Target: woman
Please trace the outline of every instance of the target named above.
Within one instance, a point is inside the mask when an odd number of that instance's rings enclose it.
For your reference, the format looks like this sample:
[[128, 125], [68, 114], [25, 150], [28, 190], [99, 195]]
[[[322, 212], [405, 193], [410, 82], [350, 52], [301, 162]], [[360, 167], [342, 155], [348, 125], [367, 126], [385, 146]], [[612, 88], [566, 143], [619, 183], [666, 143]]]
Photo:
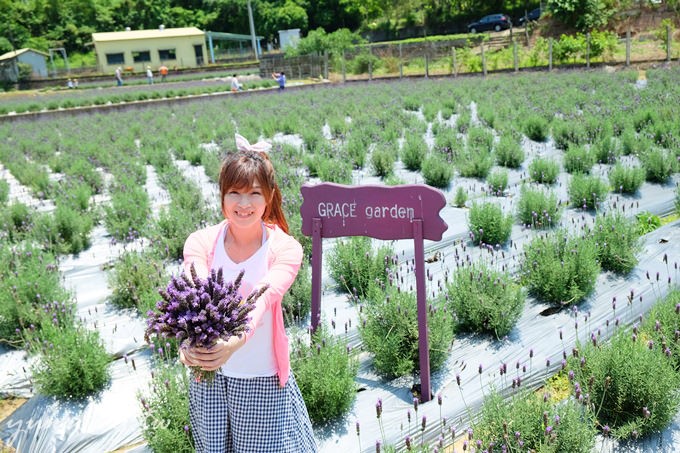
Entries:
[[241, 291], [244, 297], [261, 286], [269, 285], [251, 313], [250, 332], [242, 337], [234, 336], [210, 348], [187, 348], [180, 351], [180, 359], [186, 366], [198, 366], [206, 370], [219, 370], [213, 383], [191, 381], [189, 390], [190, 418], [197, 452], [291, 452], [317, 452], [307, 410], [290, 368], [288, 341], [284, 327], [281, 302], [283, 296], [293, 283], [302, 260], [302, 249], [299, 243], [288, 234], [288, 226], [282, 208], [281, 192], [276, 182], [274, 169], [267, 153], [271, 145], [262, 142], [251, 146], [243, 137], [236, 135], [237, 152], [227, 156], [221, 168], [219, 183], [224, 222], [192, 233], [184, 245], [184, 265], [187, 272], [192, 262], [199, 276], [206, 278], [211, 270], [222, 267], [226, 281], [233, 280], [241, 269], [245, 270]]

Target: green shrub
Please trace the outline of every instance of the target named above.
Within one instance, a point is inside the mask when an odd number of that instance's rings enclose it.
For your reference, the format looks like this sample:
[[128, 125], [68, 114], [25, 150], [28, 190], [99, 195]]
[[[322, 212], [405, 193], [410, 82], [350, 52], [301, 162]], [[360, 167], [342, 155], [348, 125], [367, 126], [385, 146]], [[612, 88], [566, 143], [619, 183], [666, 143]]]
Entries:
[[522, 281], [533, 295], [549, 303], [559, 305], [570, 305], [579, 303], [594, 290], [597, 277], [600, 271], [597, 246], [591, 237], [569, 236], [565, 230], [559, 230], [552, 234], [537, 237], [524, 248], [524, 258], [521, 268]]
[[572, 176], [568, 189], [570, 204], [572, 207], [586, 209], [593, 209], [597, 208], [599, 204], [605, 200], [608, 192], [608, 186], [602, 179], [596, 176], [577, 174]]
[[461, 176], [465, 177], [486, 178], [491, 168], [493, 167], [495, 160], [492, 152], [482, 147], [478, 148], [468, 146], [465, 151], [455, 156], [455, 164]]
[[323, 182], [332, 182], [340, 184], [350, 184], [352, 180], [352, 164], [345, 159], [329, 158], [323, 158], [319, 163], [317, 168], [318, 176]]
[[645, 169], [639, 166], [626, 166], [620, 163], [616, 163], [609, 172], [609, 181], [613, 191], [628, 194], [633, 194], [637, 192], [644, 182], [646, 178]]
[[482, 202], [478, 203], [473, 203], [470, 209], [468, 224], [472, 240], [476, 244], [484, 243], [493, 246], [502, 245], [506, 243], [510, 237], [513, 222], [511, 214], [505, 215], [498, 204], [489, 202]]
[[465, 207], [468, 198], [467, 193], [463, 188], [464, 187], [459, 186], [456, 191], [456, 193], [454, 199], [454, 206], [461, 208]]
[[459, 152], [465, 148], [465, 144], [462, 138], [458, 136], [455, 129], [446, 126], [442, 126], [435, 129], [433, 126], [433, 132], [435, 139], [434, 150], [444, 155], [451, 156]]
[[566, 121], [564, 122], [559, 122], [553, 125], [553, 136], [556, 148], [563, 150], [567, 150], [572, 144], [577, 146], [585, 144], [587, 140], [586, 134], [582, 123], [575, 121]]
[[539, 142], [546, 142], [549, 135], [550, 126], [547, 120], [538, 115], [528, 115], [522, 124], [522, 129], [525, 135], [531, 140]]
[[496, 161], [499, 165], [510, 168], [519, 168], [525, 160], [525, 154], [520, 143], [510, 135], [506, 134], [501, 137], [495, 149]]
[[384, 146], [377, 145], [371, 155], [371, 163], [376, 176], [383, 178], [387, 176], [393, 172], [394, 162], [395, 160], [393, 151]]
[[305, 320], [311, 309], [311, 294], [312, 290], [311, 279], [311, 270], [306, 261], [303, 261], [296, 278], [289, 290], [284, 295], [282, 301], [282, 305], [284, 317], [287, 326], [299, 323]]
[[594, 152], [597, 162], [604, 164], [612, 164], [616, 162], [621, 153], [621, 151], [618, 140], [610, 136], [601, 139], [593, 145], [592, 150]]
[[679, 389], [680, 381], [672, 360], [660, 350], [660, 345], [654, 345], [635, 333], [620, 330], [615, 333], [610, 342], [594, 344], [590, 343], [576, 356], [569, 357], [568, 367], [573, 373], [573, 391], [583, 396], [586, 403], [591, 409], [601, 426], [608, 425], [613, 436], [620, 439], [643, 437], [663, 430], [668, 426], [677, 412], [680, 401]]
[[[36, 226], [36, 230], [43, 230], [39, 234], [43, 239], [49, 242], [50, 249], [56, 253], [76, 254], [90, 247], [91, 241], [89, 236], [94, 224], [92, 217], [85, 213], [76, 211], [70, 207], [62, 205], [58, 205], [55, 210], [52, 217], [52, 221], [46, 225], [42, 222]], [[42, 218], [45, 219], [50, 218], [47, 216]]]
[[509, 274], [494, 269], [483, 263], [477, 263], [472, 265], [457, 268], [453, 273], [451, 281], [447, 283], [444, 297], [448, 302], [451, 311], [455, 316], [459, 325], [463, 330], [494, 333], [499, 340], [510, 332], [521, 315], [524, 305], [525, 297], [523, 289], [512, 281]]
[[189, 382], [188, 373], [185, 366], [178, 362], [172, 363], [160, 363], [155, 367], [150, 385], [150, 393], [146, 394], [140, 392], [138, 396], [142, 409], [142, 435], [151, 451], [158, 452], [194, 453], [195, 449], [190, 429], [189, 410]]
[[574, 399], [568, 399], [557, 403], [545, 397], [543, 393], [530, 390], [520, 390], [508, 398], [494, 390], [483, 399], [479, 417], [472, 426], [475, 438], [482, 441], [480, 449], [490, 449], [493, 442], [493, 451], [521, 451], [589, 453], [594, 449], [596, 430], [592, 414]]
[[41, 323], [44, 319], [37, 308], [45, 302], [65, 303], [70, 302], [70, 296], [61, 284], [61, 276], [54, 256], [41, 250], [33, 245], [25, 244], [12, 247], [6, 245], [0, 246], [0, 297], [0, 340], [5, 343], [16, 347], [20, 346], [20, 333], [17, 329], [27, 328], [33, 325], [35, 329], [40, 329]]
[[132, 241], [141, 235], [144, 230], [150, 215], [150, 203], [147, 192], [143, 186], [138, 185], [135, 181], [128, 177], [117, 181], [117, 185], [111, 193], [110, 203], [104, 207], [105, 213], [104, 222], [108, 233], [118, 241]]
[[508, 174], [507, 170], [503, 169], [499, 169], [492, 172], [487, 178], [487, 182], [491, 194], [497, 196], [503, 196], [508, 185]]
[[580, 173], [584, 174], [589, 173], [596, 161], [596, 157], [594, 153], [590, 152], [585, 146], [570, 146], [564, 153], [564, 161], [563, 163], [565, 171], [569, 173]]
[[147, 311], [155, 308], [156, 302], [160, 300], [160, 296], [158, 290], [165, 287], [169, 277], [165, 270], [166, 266], [164, 262], [156, 257], [152, 251], [125, 251], [117, 260], [114, 266], [109, 270], [108, 279], [111, 290], [110, 302], [115, 306], [121, 308], [134, 308], [140, 315], [146, 315]]
[[358, 369], [358, 360], [356, 354], [348, 346], [347, 341], [339, 337], [335, 337], [326, 331], [323, 326], [319, 326], [309, 345], [303, 343], [299, 340], [292, 343], [291, 360], [291, 367], [307, 408], [312, 423], [319, 424], [340, 417], [348, 412], [356, 397], [356, 387], [355, 380]]
[[427, 153], [427, 146], [422, 137], [414, 134], [407, 134], [404, 143], [401, 153], [401, 159], [404, 164], [405, 168], [411, 171], [419, 171]]
[[529, 173], [532, 180], [537, 183], [554, 184], [557, 180], [558, 175], [560, 171], [560, 167], [557, 162], [544, 158], [539, 157], [530, 162], [529, 169]]
[[671, 153], [659, 148], [654, 148], [644, 153], [639, 156], [639, 157], [646, 174], [646, 180], [650, 182], [659, 183], [666, 183], [668, 180], [675, 170], [676, 165], [674, 156]]
[[598, 247], [598, 256], [602, 269], [621, 274], [627, 274], [637, 265], [638, 261], [636, 254], [641, 249], [636, 221], [626, 217], [619, 212], [599, 214], [595, 220], [593, 235]]
[[467, 136], [467, 146], [470, 151], [478, 151], [486, 153], [490, 153], [493, 149], [493, 135], [489, 129], [481, 126], [474, 126], [469, 129]]
[[[33, 379], [39, 392], [45, 395], [66, 399], [81, 399], [103, 390], [110, 380], [110, 374], [108, 367], [111, 360], [96, 330], [90, 330], [82, 326], [74, 326], [67, 322], [65, 326], [52, 321], [52, 313], [43, 313], [47, 318], [43, 320], [39, 329], [28, 333], [28, 342], [32, 351], [39, 354], [38, 360], [31, 368]], [[59, 308], [57, 304], [52, 304], [52, 308]]]
[[391, 247], [385, 244], [373, 251], [371, 238], [361, 236], [354, 236], [347, 239], [338, 240], [328, 256], [328, 267], [330, 276], [336, 281], [342, 291], [364, 297], [371, 285], [378, 285], [382, 286], [386, 283], [389, 269], [394, 267], [393, 257], [394, 253]]
[[[367, 295], [366, 302], [360, 315], [362, 321], [359, 330], [366, 349], [373, 354], [373, 366], [378, 374], [388, 379], [408, 375], [420, 369], [417, 312], [415, 294], [404, 291], [398, 291], [389, 285], [386, 292], [373, 285], [371, 293]], [[443, 309], [430, 305], [428, 312], [428, 330], [430, 363], [431, 371], [435, 371], [442, 367], [449, 355], [450, 346], [453, 340], [453, 317]]]
[[[650, 339], [655, 345], [659, 345], [663, 348], [669, 348], [664, 353], [670, 353], [671, 360], [673, 360], [675, 370], [680, 369], [680, 343], [675, 340], [676, 332], [680, 331], [680, 317], [677, 311], [677, 307], [680, 302], [680, 290], [676, 289], [669, 292], [667, 296], [662, 300], [656, 303], [645, 318], [641, 327], [641, 335]], [[663, 260], [668, 261], [667, 255]]]
[[556, 194], [550, 190], [545, 190], [539, 187], [531, 187], [526, 185], [521, 187], [520, 198], [518, 204], [518, 218], [521, 224], [533, 228], [549, 228], [558, 224], [562, 214], [562, 208]]
[[451, 164], [446, 161], [444, 157], [437, 153], [430, 153], [426, 158], [422, 165], [422, 174], [426, 184], [436, 188], [447, 188], [451, 182], [453, 175], [453, 168]]

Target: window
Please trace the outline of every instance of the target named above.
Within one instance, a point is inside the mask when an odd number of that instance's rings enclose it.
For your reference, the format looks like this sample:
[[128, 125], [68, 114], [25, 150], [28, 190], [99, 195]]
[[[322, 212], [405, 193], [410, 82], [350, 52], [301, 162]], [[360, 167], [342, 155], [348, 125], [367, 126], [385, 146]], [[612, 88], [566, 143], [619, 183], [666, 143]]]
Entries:
[[174, 49], [166, 49], [160, 50], [159, 48], [158, 52], [160, 61], [172, 60], [176, 60], [176, 50]]
[[137, 63], [146, 62], [150, 62], [151, 60], [149, 51], [140, 51], [136, 52], [132, 52], [133, 62]]
[[107, 65], [112, 65], [123, 64], [124, 62], [124, 54], [122, 53], [113, 53], [111, 54], [106, 54], [106, 57]]

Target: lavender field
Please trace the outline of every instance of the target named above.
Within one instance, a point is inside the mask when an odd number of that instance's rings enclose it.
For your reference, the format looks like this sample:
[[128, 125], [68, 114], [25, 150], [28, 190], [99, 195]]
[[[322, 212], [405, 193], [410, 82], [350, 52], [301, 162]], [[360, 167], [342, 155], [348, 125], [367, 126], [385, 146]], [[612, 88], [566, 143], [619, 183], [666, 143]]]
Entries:
[[[190, 103], [126, 103], [125, 109], [85, 109], [0, 123], [0, 249], [0, 260], [6, 269], [0, 294], [0, 396], [29, 398], [25, 404], [0, 423], [0, 440], [20, 452], [151, 451], [145, 398], [161, 363], [173, 360], [144, 342], [144, 313], [157, 299], [156, 289], [178, 272], [184, 238], [201, 225], [220, 221], [216, 180], [221, 156], [234, 148], [234, 134], [273, 142], [272, 158], [277, 166], [290, 228], [311, 257], [311, 240], [300, 233], [300, 185], [325, 181], [351, 185], [429, 184], [441, 190], [448, 203], [440, 214], [449, 227], [440, 242], [425, 241], [428, 303], [439, 309], [457, 270], [480, 264], [506, 277], [524, 291], [513, 321], [503, 330], [454, 328], [452, 341], [436, 346], [445, 352], [443, 362], [432, 372], [433, 401], [415, 404], [412, 389], [419, 381], [416, 371], [386, 378], [364, 336], [367, 302], [348, 295], [327, 263], [340, 241], [324, 240], [322, 323], [337, 340], [348, 346], [358, 363], [350, 409], [314, 427], [320, 451], [376, 451], [376, 441], [383, 450], [456, 451], [480, 449], [468, 430], [477, 423], [486, 398], [496, 391], [509, 399], [521, 389], [540, 389], [566, 370], [567, 357], [586, 343], [606, 343], [618, 330], [636, 329], [660, 301], [677, 296], [680, 254], [680, 140], [678, 67], [648, 71], [643, 84], [637, 71], [498, 75], [484, 78], [376, 81], [201, 99]], [[633, 263], [623, 272], [600, 269], [601, 255], [590, 287], [580, 298], [551, 300], [541, 294], [527, 258], [540, 240], [561, 232], [573, 238], [593, 233], [608, 214], [643, 225]], [[50, 353], [30, 345], [33, 332], [26, 322], [46, 302], [73, 306], [75, 325], [97, 336], [110, 362], [102, 389], [79, 398], [62, 398], [39, 391], [41, 379], [34, 377]], [[680, 443], [677, 424], [636, 439], [617, 440], [598, 431], [596, 451], [675, 451]], [[373, 248], [391, 247], [395, 265], [388, 275], [407, 294], [415, 285], [412, 241], [373, 242]], [[484, 242], [492, 230], [475, 226], [476, 211], [495, 208], [509, 221], [504, 239]], [[528, 220], [522, 216], [530, 189], [553, 197], [551, 214], [530, 211]], [[303, 310], [301, 319], [289, 321], [289, 336], [308, 341], [309, 313]], [[443, 311], [457, 323], [464, 316], [447, 305]], [[297, 279], [309, 281], [308, 268]], [[322, 380], [333, 370], [320, 370]]]

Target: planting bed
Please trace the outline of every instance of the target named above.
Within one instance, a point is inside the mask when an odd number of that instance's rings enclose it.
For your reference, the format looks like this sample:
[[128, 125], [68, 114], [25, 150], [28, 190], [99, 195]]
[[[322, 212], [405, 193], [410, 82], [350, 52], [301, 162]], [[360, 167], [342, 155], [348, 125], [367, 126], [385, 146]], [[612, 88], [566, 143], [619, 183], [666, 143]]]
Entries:
[[[288, 93], [209, 101], [180, 111], [145, 110], [70, 118], [69, 127], [58, 120], [0, 126], [0, 133], [10, 137], [0, 144], [1, 175], [9, 186], [9, 198], [48, 213], [54, 209], [53, 197], [39, 198], [29, 181], [19, 182], [8, 168], [17, 168], [9, 150], [15, 150], [47, 167], [51, 153], [79, 153], [79, 146], [97, 157], [96, 148], [143, 160], [144, 192], [148, 195], [150, 223], [157, 222], [172, 199], [172, 188], [159, 173], [158, 155], [167, 158], [182, 178], [196, 185], [211, 210], [216, 209], [215, 162], [200, 157], [233, 149], [233, 132], [274, 141], [276, 153], [313, 155], [308, 144], [314, 140], [318, 149], [339, 147], [357, 132], [350, 129], [372, 105], [371, 121], [380, 125], [382, 135], [373, 135], [364, 167], [350, 172], [348, 184], [386, 184], [372, 169], [370, 157], [385, 142], [394, 149], [404, 145], [404, 136], [419, 134], [430, 153], [437, 148], [437, 138], [443, 127], [456, 127], [467, 113], [471, 127], [492, 129], [495, 143], [529, 114], [551, 110], [585, 129], [596, 114], [630, 122], [593, 94], [603, 92], [620, 98], [637, 97], [631, 105], [652, 109], [658, 97], [677, 107], [680, 94], [669, 82], [678, 77], [677, 68], [650, 74], [646, 90], [635, 88], [635, 75], [591, 73], [550, 76], [500, 77], [487, 80], [409, 81], [313, 89], [301, 94]], [[531, 295], [511, 333], [499, 339], [489, 335], [457, 333], [444, 367], [432, 373], [433, 401], [414, 407], [412, 389], [419, 379], [409, 376], [386, 381], [374, 371], [371, 354], [362, 349], [358, 309], [324, 270], [321, 320], [360, 353], [356, 400], [346, 415], [314, 429], [321, 451], [375, 451], [376, 440], [402, 448], [407, 435], [417, 444], [434, 444], [439, 435], [463, 434], [492, 388], [510, 395], [514, 379], [520, 378], [522, 388], [537, 388], [560, 369], [562, 357], [579, 343], [587, 343], [593, 334], [604, 342], [615, 332], [614, 324], [632, 325], [678, 285], [680, 253], [680, 221], [675, 220], [643, 236], [638, 265], [625, 277], [603, 271], [597, 278], [594, 292], [581, 303], [560, 309]], [[31, 398], [0, 424], [0, 439], [20, 451], [108, 451], [143, 442], [131, 451], [147, 451], [142, 432], [140, 394], [148, 391], [154, 361], [143, 339], [144, 318], [134, 310], [114, 307], [110, 302], [112, 291], [107, 271], [125, 251], [150, 249], [154, 240], [142, 233], [124, 240], [115, 240], [100, 221], [89, 233], [91, 244], [78, 254], [64, 254], [57, 262], [66, 288], [73, 292], [78, 317], [87, 328], [99, 332], [107, 352], [112, 355], [110, 385], [85, 400], [65, 400], [36, 394], [29, 369], [36, 359], [23, 350], [0, 346], [0, 394]], [[525, 246], [544, 232], [514, 223], [508, 243], [490, 248], [472, 245], [468, 223], [472, 203], [492, 200], [506, 213], [517, 212], [522, 182], [529, 181], [529, 164], [540, 157], [563, 164], [564, 154], [553, 136], [540, 143], [523, 136], [519, 142], [526, 157], [520, 167], [508, 170], [508, 185], [502, 196], [490, 195], [485, 179], [455, 176], [442, 190], [448, 203], [440, 214], [449, 227], [441, 242], [426, 242], [427, 294], [434, 299], [463, 256], [472, 261], [492, 261], [510, 275], [519, 275]], [[677, 167], [664, 183], [645, 182], [632, 196], [609, 191], [596, 210], [567, 207], [558, 225], [574, 232], [592, 224], [598, 212], [619, 210], [632, 218], [641, 212], [663, 217], [674, 214], [679, 176]], [[672, 451], [679, 447], [676, 423], [665, 431], [632, 444], [620, 445], [610, 439], [600, 440], [597, 447], [605, 451]], [[398, 272], [407, 288], [415, 285], [412, 269], [413, 244], [409, 240], [390, 243], [398, 258]], [[113, 181], [119, 173], [114, 161], [98, 167], [108, 184], [91, 202], [98, 209], [112, 202]], [[409, 170], [396, 158], [391, 175], [398, 183], [424, 183], [423, 173]], [[571, 175], [561, 170], [551, 190], [567, 205]], [[557, 86], [556, 93], [514, 97], [538, 83]], [[674, 157], [679, 155], [677, 127], [664, 142]], [[606, 180], [612, 164], [595, 164], [590, 173]], [[302, 165], [291, 172], [312, 183], [321, 181]], [[490, 100], [501, 91], [511, 97], [510, 105], [495, 106]], [[466, 207], [455, 207], [453, 201], [460, 187], [468, 194]], [[168, 274], [180, 272], [176, 255], [165, 261]], [[638, 162], [636, 155], [618, 156], [627, 166]], [[324, 261], [337, 241], [324, 240]], [[376, 403], [381, 400], [383, 409], [380, 421], [376, 419]], [[492, 128], [488, 124], [495, 108], [498, 124]], [[526, 102], [531, 107], [518, 113], [511, 111]], [[492, 93], [475, 95], [477, 85]], [[217, 213], [210, 212], [205, 221], [217, 219]], [[149, 147], [159, 147], [159, 155], [148, 152]], [[169, 117], [169, 122], [156, 122], [158, 116]], [[449, 99], [458, 111], [447, 111]], [[61, 176], [47, 169], [54, 181]], [[390, 140], [391, 126], [399, 132]], [[54, 142], [63, 144], [58, 150], [51, 148]], [[511, 371], [498, 373], [504, 364]]]

